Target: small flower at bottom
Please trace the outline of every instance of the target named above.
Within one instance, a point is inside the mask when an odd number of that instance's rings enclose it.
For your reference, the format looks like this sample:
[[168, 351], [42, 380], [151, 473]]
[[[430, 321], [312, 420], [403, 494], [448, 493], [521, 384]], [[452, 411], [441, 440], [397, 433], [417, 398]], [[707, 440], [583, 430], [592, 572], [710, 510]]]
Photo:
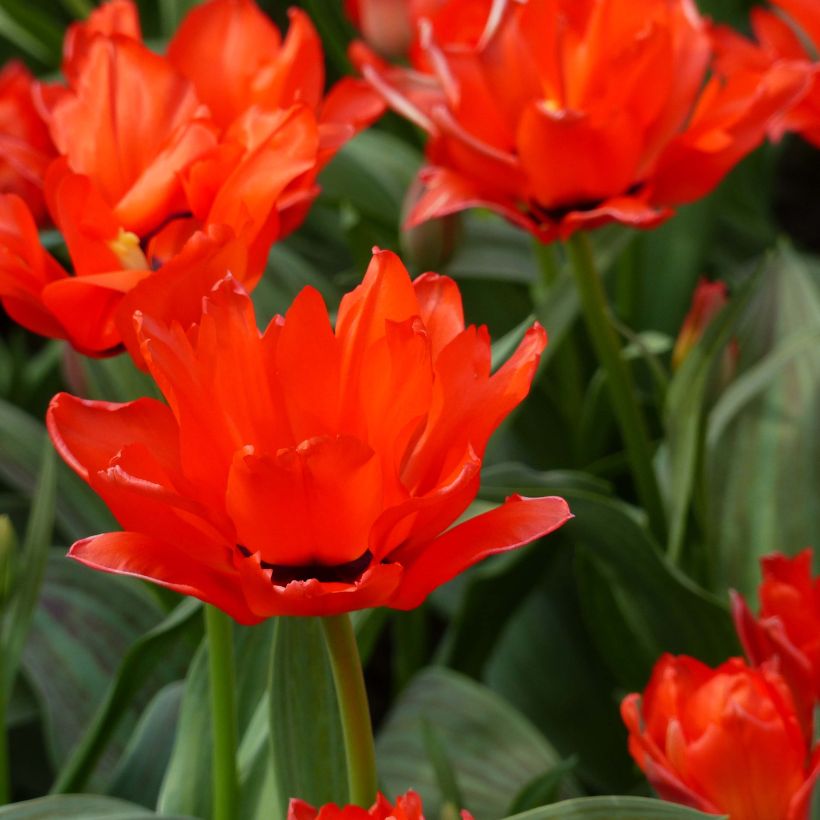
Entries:
[[745, 652], [751, 663], [759, 665], [776, 659], [779, 670], [789, 685], [802, 723], [810, 731], [815, 703], [820, 701], [820, 578], [812, 577], [812, 550], [806, 549], [793, 558], [780, 554], [773, 554], [762, 559], [763, 580], [759, 590], [760, 608], [759, 616], [755, 618], [742, 596], [736, 592], [732, 592], [732, 609], [736, 627]]
[[751, 668], [736, 657], [713, 669], [690, 657], [665, 655], [658, 661], [644, 694], [630, 693], [621, 704], [621, 713], [629, 732], [629, 751], [661, 798], [711, 813], [729, 815], [730, 820], [805, 820], [820, 760], [817, 749], [810, 753], [810, 739], [801, 728], [788, 687], [782, 677], [771, 667]]
[[476, 497], [483, 454], [490, 434], [527, 394], [546, 340], [544, 329], [534, 324], [508, 361], [492, 374], [490, 340], [485, 328], [465, 327], [459, 290], [451, 279], [428, 273], [412, 282], [397, 256], [377, 251], [362, 284], [342, 299], [334, 332], [322, 297], [310, 287], [303, 290], [284, 317], [276, 317], [260, 335], [249, 296], [231, 276], [220, 281], [204, 301], [201, 319], [190, 327], [135, 315], [142, 357], [169, 404], [147, 398], [127, 404], [87, 401], [60, 393], [48, 411], [48, 429], [60, 454], [106, 502], [126, 531], [100, 535], [75, 543], [69, 555], [93, 568], [141, 577], [212, 603], [245, 624], [276, 615], [328, 615], [377, 605], [407, 610], [420, 604], [431, 591], [486, 556], [528, 543], [560, 526], [572, 517], [563, 499], [510, 497], [502, 506], [451, 527]]
[[[343, 808], [333, 804], [327, 804], [317, 809], [301, 800], [295, 799], [290, 800], [287, 820], [424, 820], [422, 803], [418, 794], [410, 789], [405, 795], [399, 796], [393, 805], [383, 794], [379, 794], [375, 803], [369, 810], [349, 805]], [[460, 813], [462, 820], [473, 820], [472, 815], [465, 810]]]

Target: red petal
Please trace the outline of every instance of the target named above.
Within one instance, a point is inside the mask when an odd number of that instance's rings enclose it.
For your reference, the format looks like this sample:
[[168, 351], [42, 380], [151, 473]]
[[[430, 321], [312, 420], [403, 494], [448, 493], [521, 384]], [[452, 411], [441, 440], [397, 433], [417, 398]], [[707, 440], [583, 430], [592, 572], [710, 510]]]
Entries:
[[390, 606], [399, 609], [410, 609], [419, 605], [434, 589], [450, 580], [465, 569], [490, 555], [520, 547], [555, 530], [573, 517], [565, 501], [557, 497], [537, 498], [526, 498], [512, 495], [502, 506], [475, 517], [449, 530], [430, 543], [412, 564], [406, 567], [400, 588], [390, 602]]
[[264, 619], [250, 610], [243, 595], [237, 572], [226, 564], [223, 571], [198, 563], [179, 553], [171, 543], [165, 543], [139, 533], [129, 532], [104, 534], [76, 542], [69, 552], [69, 556], [91, 568], [111, 573], [135, 577], [152, 582], [180, 593], [198, 598], [221, 609], [242, 624], [251, 625]]

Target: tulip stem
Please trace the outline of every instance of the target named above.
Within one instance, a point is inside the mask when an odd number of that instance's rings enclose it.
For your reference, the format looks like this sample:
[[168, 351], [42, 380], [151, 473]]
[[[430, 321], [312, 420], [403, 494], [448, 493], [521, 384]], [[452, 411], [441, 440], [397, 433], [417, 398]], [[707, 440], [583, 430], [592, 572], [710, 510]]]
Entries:
[[377, 782], [373, 734], [364, 676], [355, 635], [350, 618], [347, 614], [322, 618], [326, 644], [329, 654], [341, 717], [348, 769], [349, 798], [352, 803], [368, 809], [376, 800]]
[[652, 462], [652, 448], [645, 420], [636, 399], [636, 390], [629, 367], [621, 355], [621, 346], [612, 324], [609, 307], [601, 279], [597, 270], [590, 241], [584, 233], [578, 232], [568, 240], [567, 247], [575, 277], [588, 331], [599, 362], [606, 375], [612, 402], [627, 452], [639, 499], [647, 513], [651, 530], [662, 544], [665, 540], [666, 522], [665, 513]]
[[235, 820], [239, 815], [239, 796], [236, 757], [238, 742], [237, 718], [235, 696], [235, 678], [232, 624], [227, 615], [212, 606], [208, 605], [204, 607], [208, 642], [213, 749], [212, 755], [213, 807], [213, 820]]

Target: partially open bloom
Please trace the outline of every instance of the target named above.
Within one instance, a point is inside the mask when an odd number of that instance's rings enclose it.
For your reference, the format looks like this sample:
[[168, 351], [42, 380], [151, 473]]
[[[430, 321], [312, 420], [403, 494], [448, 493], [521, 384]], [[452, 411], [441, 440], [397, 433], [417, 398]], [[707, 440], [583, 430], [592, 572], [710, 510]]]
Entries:
[[786, 132], [796, 132], [820, 148], [820, 60], [817, 55], [820, 50], [820, 5], [812, 0], [772, 0], [773, 9], [756, 8], [751, 11], [751, 24], [755, 40], [749, 40], [727, 26], [716, 29], [715, 38], [722, 70], [728, 73], [738, 71], [763, 76], [777, 65], [790, 65], [803, 66], [811, 74], [812, 80], [800, 97], [770, 123], [770, 135], [776, 140]]
[[812, 724], [812, 714], [815, 703], [820, 701], [820, 578], [812, 577], [812, 551], [808, 549], [792, 558], [777, 553], [762, 559], [763, 580], [759, 590], [760, 610], [757, 618], [753, 615], [744, 599], [736, 592], [732, 592], [732, 609], [737, 630], [745, 651], [751, 663], [759, 666], [767, 661], [776, 661], [780, 672], [790, 685], [802, 722], [808, 729]]
[[658, 661], [644, 695], [630, 694], [622, 701], [621, 712], [629, 732], [629, 751], [661, 797], [708, 813], [727, 814], [731, 820], [805, 820], [820, 758], [810, 751], [810, 741], [801, 728], [788, 687], [782, 677], [769, 667], [750, 668], [740, 659], [734, 657], [714, 670], [690, 657], [665, 655]]
[[223, 278], [205, 299], [201, 317], [190, 328], [137, 313], [135, 320], [142, 356], [169, 405], [147, 398], [128, 404], [86, 401], [61, 393], [52, 401], [46, 422], [59, 453], [106, 502], [126, 532], [106, 533], [75, 543], [69, 555], [93, 568], [141, 577], [212, 603], [246, 624], [274, 615], [325, 615], [378, 605], [406, 609], [418, 606], [431, 591], [483, 557], [530, 542], [565, 523], [571, 515], [563, 499], [510, 497], [504, 505], [451, 527], [476, 496], [483, 453], [492, 431], [527, 393], [547, 337], [538, 324], [530, 329], [511, 358], [493, 374], [487, 328], [465, 327], [459, 291], [453, 280], [428, 273], [412, 282], [396, 255], [377, 251], [362, 284], [342, 299], [334, 332], [320, 294], [306, 287], [287, 312], [259, 334], [249, 297], [232, 277]]
[[728, 302], [728, 293], [725, 283], [718, 281], [711, 282], [705, 279], [700, 279], [694, 293], [691, 307], [684, 320], [672, 353], [672, 362], [673, 368], [678, 368], [690, 351], [698, 342], [714, 317], [723, 309]]
[[[381, 792], [377, 797], [376, 803], [368, 810], [357, 806], [349, 805], [342, 808], [334, 804], [327, 804], [317, 809], [299, 799], [292, 799], [289, 804], [287, 820], [424, 820], [422, 803], [418, 794], [411, 790], [397, 799], [393, 805]], [[462, 820], [472, 820], [472, 815], [465, 810], [460, 813]]]
[[32, 91], [35, 79], [22, 63], [11, 61], [0, 70], [0, 194], [15, 193], [24, 200], [37, 223], [47, 222], [43, 187], [45, 172], [55, 152], [48, 130], [32, 99]]
[[778, 63], [764, 74], [748, 72], [709, 76], [712, 53], [708, 29], [691, 0], [599, 0], [523, 0], [494, 4], [477, 47], [441, 44], [431, 26], [424, 29], [421, 45], [429, 71], [394, 68], [359, 56], [361, 71], [391, 106], [428, 132], [427, 167], [420, 172], [427, 189], [409, 220], [413, 223], [478, 205], [490, 208], [546, 241], [610, 221], [649, 228], [670, 215], [670, 206], [698, 199], [710, 191], [734, 164], [761, 142], [771, 119], [802, 92], [809, 81], [806, 67]]
[[[381, 104], [361, 81], [344, 80], [324, 96], [323, 58], [318, 37], [305, 13], [293, 11], [286, 41], [252, 0], [212, 0], [191, 10], [169, 45], [167, 57], [155, 53], [142, 43], [136, 11], [130, 0], [112, 0], [66, 34], [64, 65], [67, 85], [42, 87], [39, 98], [60, 156], [46, 175], [46, 195], [52, 219], [64, 236], [73, 266], [73, 276], [38, 251], [28, 215], [16, 200], [1, 203], [5, 241], [0, 250], [0, 299], [25, 299], [39, 321], [26, 325], [40, 333], [45, 325], [85, 353], [103, 355], [122, 348], [123, 295], [138, 291], [132, 300], [139, 304], [142, 284], [160, 277], [165, 288], [184, 298], [202, 278], [191, 258], [226, 253], [231, 257], [230, 271], [250, 290], [262, 273], [271, 243], [299, 225], [318, 191], [315, 176], [337, 149], [380, 112]], [[197, 305], [205, 290], [191, 296]]]

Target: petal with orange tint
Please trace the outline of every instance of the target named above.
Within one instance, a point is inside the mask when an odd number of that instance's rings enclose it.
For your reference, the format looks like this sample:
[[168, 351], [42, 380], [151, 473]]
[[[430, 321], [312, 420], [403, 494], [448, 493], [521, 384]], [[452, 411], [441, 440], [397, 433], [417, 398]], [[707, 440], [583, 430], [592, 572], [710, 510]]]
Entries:
[[[172, 69], [165, 59], [133, 40], [96, 37], [91, 43], [75, 88], [57, 101], [50, 113], [51, 131], [58, 148], [67, 157], [71, 171], [89, 176], [108, 204], [114, 207], [174, 140], [179, 128], [190, 122], [197, 113], [200, 104], [190, 83]], [[172, 204], [179, 190], [178, 175], [190, 158], [186, 151], [181, 155], [171, 152], [152, 173], [156, 199], [149, 204], [154, 211], [138, 214], [143, 224], [159, 225], [167, 215], [163, 210]], [[141, 200], [149, 201], [144, 192]]]
[[281, 39], [276, 25], [250, 0], [210, 0], [195, 7], [186, 15], [169, 44], [167, 58], [174, 67], [194, 83], [199, 97], [209, 107], [220, 126], [225, 128], [252, 104], [252, 90], [260, 69], [276, 58], [281, 46]]
[[530, 499], [514, 495], [498, 508], [473, 518], [449, 530], [430, 543], [413, 562], [406, 566], [400, 589], [389, 604], [395, 608], [410, 609], [420, 605], [433, 589], [450, 580], [459, 573], [488, 556], [522, 546], [555, 530], [573, 517], [564, 499], [552, 497]]
[[112, 460], [124, 445], [140, 444], [153, 449], [167, 473], [179, 471], [179, 441], [177, 425], [168, 407], [157, 400], [145, 398], [126, 404], [120, 404], [80, 399], [65, 393], [60, 393], [51, 400], [46, 416], [46, 424], [54, 445], [67, 464], [84, 479], [110, 465]]
[[235, 525], [240, 543], [252, 553], [259, 553], [266, 563], [291, 567], [331, 566], [348, 564], [361, 558], [367, 552], [369, 532], [382, 507], [381, 465], [370, 447], [351, 437], [315, 438], [304, 442], [295, 448], [279, 450], [274, 456], [253, 454], [252, 447], [238, 453], [232, 466], [227, 489], [227, 509]]
[[226, 562], [223, 571], [192, 561], [176, 550], [173, 544], [160, 541], [140, 533], [118, 532], [95, 536], [75, 543], [69, 552], [70, 557], [94, 569], [117, 574], [140, 578], [186, 595], [190, 595], [223, 610], [241, 624], [250, 625], [257, 623], [264, 618], [250, 610], [240, 588], [238, 573]]
[[321, 295], [313, 287], [305, 287], [295, 299], [288, 311], [278, 339], [274, 367], [286, 406], [293, 438], [298, 442], [317, 436], [333, 435], [339, 428], [340, 382], [341, 350], [331, 326], [327, 309]]
[[438, 356], [439, 352], [465, 328], [463, 306], [460, 292], [457, 285], [451, 278], [433, 273], [426, 273], [412, 281], [419, 305], [421, 318], [429, 335], [433, 360]]
[[526, 173], [532, 197], [545, 209], [578, 206], [625, 193], [634, 182], [641, 155], [641, 140], [624, 112], [614, 114], [601, 124], [595, 123], [588, 114], [562, 110], [551, 110], [544, 104], [533, 104], [524, 111], [519, 122], [517, 141], [521, 163]]

